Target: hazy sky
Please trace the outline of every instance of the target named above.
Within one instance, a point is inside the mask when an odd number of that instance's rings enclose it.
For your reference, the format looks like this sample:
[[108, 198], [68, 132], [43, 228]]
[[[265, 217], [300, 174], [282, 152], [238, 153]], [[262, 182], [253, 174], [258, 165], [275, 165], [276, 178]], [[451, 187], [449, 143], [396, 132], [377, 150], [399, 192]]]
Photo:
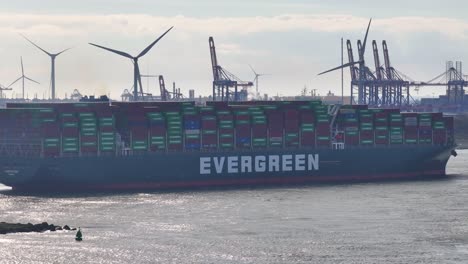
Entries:
[[[133, 68], [130, 60], [91, 46], [86, 43], [91, 42], [124, 51], [136, 55], [170, 26], [175, 26], [140, 62], [141, 73], [165, 75], [166, 84], [175, 81], [185, 94], [190, 89], [195, 89], [197, 94], [210, 94], [212, 77], [208, 41], [209, 35], [214, 37], [220, 64], [243, 80], [251, 80], [255, 77], [247, 65], [252, 65], [258, 72], [272, 74], [260, 78], [259, 87], [261, 93], [289, 95], [299, 94], [304, 85], [323, 94], [329, 91], [339, 93], [341, 89], [340, 71], [317, 77], [319, 72], [340, 64], [340, 38], [351, 39], [357, 58], [356, 40], [363, 38], [369, 17], [373, 18], [366, 55], [367, 65], [374, 70], [374, 62], [371, 53], [371, 41], [377, 39], [381, 53], [381, 40], [387, 40], [392, 66], [415, 80], [426, 81], [443, 72], [446, 60], [459, 60], [468, 63], [468, 23], [466, 12], [468, 5], [467, 1], [395, 0], [391, 1], [343, 0], [314, 1], [240, 0], [235, 1], [203, 0], [192, 1], [184, 0], [161, 1], [147, 0], [92, 0], [70, 1], [57, 0], [25, 1], [8, 1], [0, 0], [0, 58], [0, 84], [7, 85], [20, 76], [20, 56], [23, 56], [26, 75], [42, 84], [26, 83], [26, 91], [30, 98], [37, 93], [38, 97], [49, 96], [50, 74], [50, 58], [24, 40], [18, 33], [26, 35], [44, 49], [54, 53], [67, 48], [73, 48], [58, 57], [56, 63], [56, 93], [61, 97], [77, 88], [84, 94], [108, 94], [117, 99], [124, 89], [130, 89], [132, 85]], [[415, 96], [443, 93], [444, 88], [424, 88]], [[156, 80], [143, 80], [145, 89], [157, 94]], [[345, 71], [345, 93], [349, 95], [349, 71]], [[20, 83], [13, 85], [13, 93], [21, 94]]]

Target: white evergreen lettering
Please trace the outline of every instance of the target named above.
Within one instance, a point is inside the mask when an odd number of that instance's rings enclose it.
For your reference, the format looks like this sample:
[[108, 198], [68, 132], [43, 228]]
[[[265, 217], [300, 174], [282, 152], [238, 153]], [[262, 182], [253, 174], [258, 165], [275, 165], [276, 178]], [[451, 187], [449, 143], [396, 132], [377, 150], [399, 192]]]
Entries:
[[292, 171], [292, 155], [282, 155], [282, 171]]
[[295, 156], [295, 170], [298, 171], [304, 171], [305, 169], [305, 155], [303, 154], [299, 154]]
[[210, 174], [211, 172], [211, 162], [210, 164], [211, 158], [209, 157], [201, 157], [200, 160], [200, 174]]
[[238, 157], [236, 156], [229, 156], [227, 159], [228, 167], [227, 169], [228, 173], [238, 173]]
[[224, 161], [225, 161], [225, 157], [214, 157], [213, 160], [216, 172], [217, 173], [219, 174], [222, 173], [223, 169]]
[[270, 155], [269, 158], [268, 163], [269, 167], [268, 171], [271, 172], [276, 171], [280, 171], [280, 159], [278, 155]]
[[319, 156], [318, 154], [312, 155], [313, 154], [308, 154], [308, 170], [319, 170]]
[[241, 172], [243, 173], [248, 172], [252, 172], [252, 157], [248, 156], [241, 156]]
[[255, 156], [255, 172], [265, 172], [266, 170], [266, 157], [264, 156]]

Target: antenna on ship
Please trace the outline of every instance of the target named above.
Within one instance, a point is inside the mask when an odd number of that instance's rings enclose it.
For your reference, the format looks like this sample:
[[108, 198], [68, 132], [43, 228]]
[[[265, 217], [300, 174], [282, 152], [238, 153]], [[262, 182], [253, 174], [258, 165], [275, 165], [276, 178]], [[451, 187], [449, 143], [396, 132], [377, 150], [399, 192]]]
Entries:
[[70, 49], [70, 48], [65, 49], [60, 52], [53, 54], [55, 53], [50, 53], [40, 47], [30, 40], [25, 36], [21, 34], [20, 35], [33, 45], [48, 55], [51, 59], [51, 94], [52, 100], [55, 100], [55, 60], [57, 56], [61, 54]]
[[7, 88], [11, 87], [11, 86], [17, 82], [17, 81], [22, 80], [22, 98], [25, 99], [25, 79], [29, 80], [30, 81], [35, 83], [40, 84], [40, 83], [26, 76], [25, 77], [23, 64], [22, 57], [20, 57], [21, 65], [21, 73], [22, 75], [10, 84]]
[[131, 59], [134, 65], [134, 74], [133, 97], [133, 101], [137, 101], [138, 99], [138, 83], [139, 85], [141, 94], [143, 95], [143, 89], [142, 85], [140, 72], [138, 64], [138, 59], [142, 57], [162, 38], [174, 27], [170, 27], [170, 28], [143, 50], [139, 55], [135, 56], [135, 57], [125, 52], [120, 51], [102, 46], [96, 44], [90, 43], [89, 44], [97, 47], [117, 54], [124, 57]]

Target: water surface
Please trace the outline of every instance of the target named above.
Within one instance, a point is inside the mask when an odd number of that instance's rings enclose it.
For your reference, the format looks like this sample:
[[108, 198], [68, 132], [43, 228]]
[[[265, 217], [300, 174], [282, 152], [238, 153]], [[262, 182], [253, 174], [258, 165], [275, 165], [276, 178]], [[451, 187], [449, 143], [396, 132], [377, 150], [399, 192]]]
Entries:
[[74, 242], [74, 232], [29, 233], [0, 235], [0, 263], [468, 263], [468, 150], [461, 150], [458, 157], [450, 159], [448, 169], [449, 177], [445, 180], [355, 184], [203, 191], [103, 194], [64, 196], [15, 196], [6, 186], [0, 186], [0, 221], [28, 223], [45, 221], [56, 224], [64, 224], [83, 227], [84, 242]]

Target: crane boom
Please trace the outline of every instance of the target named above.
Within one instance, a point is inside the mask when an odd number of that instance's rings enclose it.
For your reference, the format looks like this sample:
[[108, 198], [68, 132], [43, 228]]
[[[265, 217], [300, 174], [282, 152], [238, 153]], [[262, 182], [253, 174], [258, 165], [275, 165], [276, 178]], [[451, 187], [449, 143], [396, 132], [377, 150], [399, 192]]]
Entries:
[[358, 40], [357, 43], [359, 58], [360, 61], [362, 61], [364, 56], [364, 54], [362, 54], [362, 44], [361, 40]]
[[159, 79], [160, 91], [161, 101], [167, 101], [167, 91], [165, 87], [165, 84], [164, 79], [162, 75], [159, 75]]
[[378, 80], [382, 80], [382, 75], [381, 71], [380, 60], [378, 52], [377, 44], [375, 40], [373, 40], [372, 43], [374, 59], [375, 64], [376, 76]]
[[213, 37], [210, 36], [209, 39], [210, 54], [211, 56], [212, 68], [214, 81], [218, 81], [220, 79], [219, 76], [219, 72], [215, 46]]
[[[347, 45], [348, 59], [348, 60], [350, 64], [354, 64], [354, 59], [351, 42], [350, 40], [347, 40], [346, 45]], [[352, 81], [355, 81], [357, 77], [356, 75], [356, 71], [354, 66], [350, 66], [350, 72]]]
[[383, 50], [384, 56], [385, 69], [386, 73], [388, 79], [393, 79], [393, 75], [392, 72], [391, 67], [388, 50], [387, 45], [385, 40], [383, 40], [382, 43]]

